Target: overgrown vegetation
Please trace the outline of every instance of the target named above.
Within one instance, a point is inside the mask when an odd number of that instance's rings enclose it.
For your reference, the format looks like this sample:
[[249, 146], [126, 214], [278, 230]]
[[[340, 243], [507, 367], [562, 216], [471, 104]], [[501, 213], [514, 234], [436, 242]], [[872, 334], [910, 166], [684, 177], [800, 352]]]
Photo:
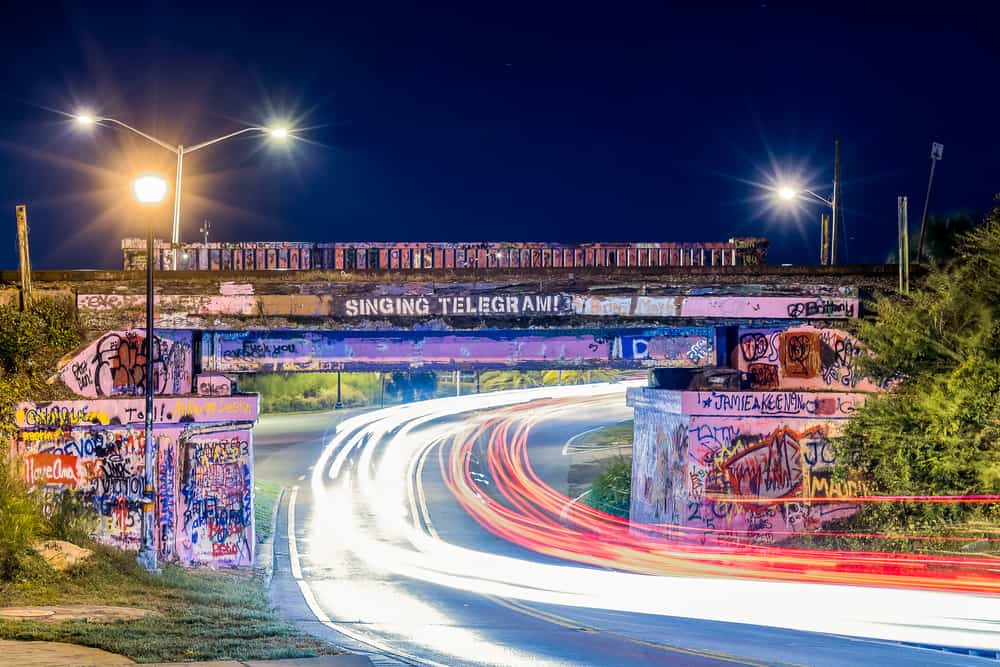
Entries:
[[80, 342], [80, 333], [71, 301], [42, 299], [23, 312], [15, 306], [0, 305], [0, 580], [8, 580], [18, 575], [32, 543], [43, 538], [70, 539], [79, 535], [79, 509], [70, 497], [43, 513], [41, 500], [23, 481], [12, 466], [8, 450], [8, 442], [15, 429], [14, 412], [17, 403], [27, 400], [42, 400], [59, 397], [59, 389], [44, 381], [54, 371], [58, 360]]
[[632, 462], [630, 458], [618, 456], [608, 462], [584, 499], [587, 504], [603, 512], [624, 518], [629, 518]]
[[[967, 495], [1000, 493], [1000, 206], [977, 228], [959, 240], [954, 261], [932, 269], [924, 284], [909, 295], [882, 296], [874, 304], [875, 318], [858, 322], [855, 333], [873, 355], [861, 359], [862, 369], [871, 377], [894, 377], [900, 381], [893, 392], [871, 397], [850, 422], [839, 442], [840, 460], [837, 475], [863, 475], [881, 495]], [[858, 527], [883, 531], [988, 531], [1000, 522], [1000, 505], [904, 502], [869, 505], [851, 522]]]

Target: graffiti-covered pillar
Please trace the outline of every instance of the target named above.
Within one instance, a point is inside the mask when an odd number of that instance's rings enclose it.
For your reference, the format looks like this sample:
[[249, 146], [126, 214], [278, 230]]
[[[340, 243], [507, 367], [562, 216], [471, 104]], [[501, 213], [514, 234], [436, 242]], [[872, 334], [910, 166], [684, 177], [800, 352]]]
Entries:
[[681, 524], [687, 504], [684, 481], [685, 459], [687, 455], [688, 420], [681, 412], [681, 392], [677, 391], [648, 388], [636, 388], [628, 392], [627, 404], [635, 409], [630, 514], [632, 522]]
[[832, 477], [837, 454], [833, 440], [865, 398], [865, 393], [786, 391], [680, 391], [645, 387], [628, 389], [627, 403], [635, 409], [631, 518], [633, 522], [671, 524], [696, 537], [735, 539], [768, 544], [798, 533], [812, 531], [835, 520], [848, 517], [858, 510], [856, 498], [872, 492], [865, 480], [841, 479]]

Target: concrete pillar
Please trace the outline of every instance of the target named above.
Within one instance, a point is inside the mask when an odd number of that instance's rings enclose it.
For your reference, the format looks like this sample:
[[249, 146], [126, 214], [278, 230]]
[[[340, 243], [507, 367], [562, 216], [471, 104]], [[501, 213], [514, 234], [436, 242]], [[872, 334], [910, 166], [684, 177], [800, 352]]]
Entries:
[[683, 524], [688, 500], [685, 485], [684, 475], [688, 444], [689, 418], [681, 413], [681, 391], [643, 387], [629, 389], [626, 404], [634, 408], [634, 429], [630, 520], [634, 522]]

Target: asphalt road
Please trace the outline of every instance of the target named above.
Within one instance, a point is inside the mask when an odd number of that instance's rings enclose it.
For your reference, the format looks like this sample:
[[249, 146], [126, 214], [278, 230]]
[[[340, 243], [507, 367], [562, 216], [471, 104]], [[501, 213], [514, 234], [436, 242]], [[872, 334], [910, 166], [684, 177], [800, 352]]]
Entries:
[[[530, 594], [503, 595], [507, 567], [512, 582], [536, 565], [591, 570], [531, 552], [491, 534], [472, 519], [446, 487], [438, 456], [447, 435], [484, 417], [482, 412], [439, 416], [419, 424], [420, 411], [411, 408], [383, 438], [380, 449], [369, 448], [377, 433], [326, 450], [340, 421], [353, 417], [357, 423], [344, 430], [362, 435], [369, 427], [357, 424], [371, 417], [360, 411], [264, 417], [254, 434], [256, 476], [298, 488], [286, 494], [279, 517], [273, 598], [281, 613], [314, 633], [356, 650], [382, 653], [408, 664], [482, 665], [997, 665], [996, 661], [882, 642], [749, 624], [696, 619], [525, 599]], [[620, 394], [612, 394], [595, 411], [593, 402], [540, 423], [530, 433], [527, 452], [539, 477], [561, 494], [569, 491], [569, 470], [578, 454], [564, 447], [573, 435], [631, 417]], [[462, 571], [472, 552], [501, 557], [483, 567], [480, 575]], [[482, 493], [496, 493], [495, 480], [486, 479]], [[803, 600], [800, 613], [809, 614], [809, 603]], [[426, 450], [426, 444], [441, 439], [441, 443]]]

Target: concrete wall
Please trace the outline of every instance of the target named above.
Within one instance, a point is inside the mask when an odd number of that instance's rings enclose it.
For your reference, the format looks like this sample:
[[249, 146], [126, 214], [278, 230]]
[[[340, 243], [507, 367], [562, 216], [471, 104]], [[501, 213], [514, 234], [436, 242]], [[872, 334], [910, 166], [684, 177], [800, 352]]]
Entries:
[[[252, 426], [258, 415], [258, 396], [242, 396], [156, 398], [154, 404], [154, 441], [156, 461], [155, 537], [160, 557], [187, 565], [207, 565], [219, 567], [246, 567], [252, 565], [254, 555]], [[28, 482], [40, 485], [50, 497], [70, 488], [95, 512], [92, 535], [103, 543], [126, 549], [137, 549], [140, 543], [144, 484], [144, 458], [147, 445], [144, 430], [144, 400], [131, 398], [101, 399], [19, 404], [16, 414], [17, 435], [11, 452]]]
[[857, 357], [863, 353], [860, 343], [847, 332], [840, 329], [803, 325], [788, 327], [744, 328], [739, 329], [738, 367], [741, 372], [742, 387], [746, 389], [786, 389], [828, 391], [876, 391], [886, 388], [886, 382], [875, 381], [862, 375], [857, 367]]
[[831, 441], [866, 395], [840, 392], [699, 392], [638, 388], [629, 389], [627, 400], [635, 409], [631, 519], [635, 522], [680, 524], [708, 536], [732, 536], [764, 544], [788, 537], [785, 533], [815, 530], [833, 520], [849, 516], [858, 509], [853, 503], [812, 503], [805, 499], [820, 497], [831, 498], [865, 495], [869, 490], [864, 482], [855, 481], [838, 483], [829, 476], [837, 454]]
[[548, 330], [487, 330], [459, 334], [446, 332], [218, 332], [204, 338], [202, 367], [223, 373], [294, 371], [353, 370], [403, 368], [481, 368], [641, 367], [651, 365], [697, 368], [716, 364], [715, 329], [707, 327], [596, 332]]
[[[145, 330], [120, 330], [106, 333], [61, 364], [60, 377], [66, 386], [77, 395], [91, 398], [124, 395], [144, 395], [147, 376]], [[152, 373], [155, 394], [162, 395], [192, 394], [192, 333], [188, 331], [160, 331], [154, 333]]]

